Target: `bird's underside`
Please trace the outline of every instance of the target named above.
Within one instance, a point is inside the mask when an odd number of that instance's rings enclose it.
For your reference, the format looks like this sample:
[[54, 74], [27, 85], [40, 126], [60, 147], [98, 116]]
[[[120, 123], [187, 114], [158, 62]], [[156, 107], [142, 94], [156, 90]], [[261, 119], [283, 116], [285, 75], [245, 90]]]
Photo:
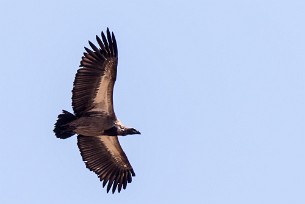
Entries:
[[91, 49], [85, 48], [86, 51], [80, 63], [80, 67], [76, 75], [72, 92], [72, 106], [75, 114], [64, 111], [58, 117], [54, 130], [57, 138], [66, 139], [77, 133], [77, 142], [82, 158], [85, 163], [87, 168], [96, 173], [102, 183], [103, 187], [107, 186], [107, 193], [112, 189], [113, 194], [116, 190], [119, 192], [127, 186], [132, 180], [132, 176], [135, 176], [134, 171], [121, 147], [118, 139], [118, 135], [140, 134], [141, 133], [133, 128], [125, 127], [118, 121], [113, 108], [113, 90], [116, 78], [117, 70], [118, 51], [115, 36], [107, 29], [106, 35], [102, 32], [100, 37], [96, 36], [98, 47], [89, 41]]
[[93, 114], [89, 114], [81, 117], [69, 123], [69, 126], [73, 127], [75, 133], [80, 135], [89, 136], [99, 136], [102, 134], [104, 134], [105, 130], [111, 129], [111, 128], [115, 126], [115, 118], [111, 117], [104, 113], [100, 113], [96, 112], [93, 116]]

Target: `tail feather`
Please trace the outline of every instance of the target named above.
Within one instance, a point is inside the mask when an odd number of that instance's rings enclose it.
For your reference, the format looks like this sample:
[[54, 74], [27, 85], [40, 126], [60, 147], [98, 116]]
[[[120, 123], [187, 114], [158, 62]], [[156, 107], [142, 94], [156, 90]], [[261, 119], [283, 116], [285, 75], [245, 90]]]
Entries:
[[68, 138], [74, 135], [75, 134], [73, 130], [74, 128], [69, 126], [68, 123], [69, 123], [76, 119], [76, 116], [71, 113], [67, 111], [63, 110], [63, 113], [59, 114], [58, 117], [57, 122], [56, 120], [54, 131], [57, 138], [64, 139]]

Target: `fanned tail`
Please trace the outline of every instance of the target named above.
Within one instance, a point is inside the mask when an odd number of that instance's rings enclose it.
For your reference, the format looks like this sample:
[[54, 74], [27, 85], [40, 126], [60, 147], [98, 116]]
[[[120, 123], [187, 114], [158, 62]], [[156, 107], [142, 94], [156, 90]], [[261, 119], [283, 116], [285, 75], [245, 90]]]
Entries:
[[67, 124], [69, 123], [76, 119], [76, 116], [71, 113], [67, 111], [63, 110], [63, 113], [59, 114], [58, 117], [57, 121], [56, 121], [54, 130], [53, 130], [57, 138], [64, 139], [66, 139], [74, 135], [75, 133], [73, 130], [75, 129]]

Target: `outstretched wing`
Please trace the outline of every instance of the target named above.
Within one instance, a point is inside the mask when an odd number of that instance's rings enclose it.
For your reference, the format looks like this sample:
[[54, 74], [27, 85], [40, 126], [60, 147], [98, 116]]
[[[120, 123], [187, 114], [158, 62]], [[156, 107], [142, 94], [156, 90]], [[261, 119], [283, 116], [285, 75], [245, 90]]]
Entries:
[[107, 27], [107, 38], [103, 32], [101, 34], [102, 40], [100, 37], [96, 36], [97, 43], [99, 44], [99, 48], [89, 41], [89, 45], [91, 46], [92, 50], [85, 47], [86, 52], [84, 54], [80, 63], [81, 68], [77, 71], [72, 92], [72, 104], [74, 112], [77, 116], [81, 116], [85, 112], [92, 111], [105, 112], [111, 116], [115, 117], [113, 105], [113, 90], [117, 72], [118, 53], [116, 40], [112, 31], [111, 35]]
[[112, 187], [112, 192], [113, 194], [117, 188], [119, 193], [123, 187], [124, 190], [128, 183], [132, 182], [132, 176], [135, 176], [134, 170], [130, 164], [127, 157], [121, 147], [117, 136], [84, 136], [78, 135], [78, 146], [80, 150], [82, 158], [85, 163], [87, 168], [96, 173], [100, 179], [103, 183], [103, 188], [108, 182], [107, 189], [107, 193]]

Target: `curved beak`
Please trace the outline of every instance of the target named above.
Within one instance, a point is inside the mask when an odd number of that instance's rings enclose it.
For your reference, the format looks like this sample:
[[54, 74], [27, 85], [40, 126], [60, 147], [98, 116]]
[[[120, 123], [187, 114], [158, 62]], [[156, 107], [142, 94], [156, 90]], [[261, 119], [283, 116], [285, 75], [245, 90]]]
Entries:
[[142, 134], [137, 130], [136, 131], [135, 129], [134, 134]]
[[130, 134], [141, 134], [139, 131], [133, 128], [131, 128]]

